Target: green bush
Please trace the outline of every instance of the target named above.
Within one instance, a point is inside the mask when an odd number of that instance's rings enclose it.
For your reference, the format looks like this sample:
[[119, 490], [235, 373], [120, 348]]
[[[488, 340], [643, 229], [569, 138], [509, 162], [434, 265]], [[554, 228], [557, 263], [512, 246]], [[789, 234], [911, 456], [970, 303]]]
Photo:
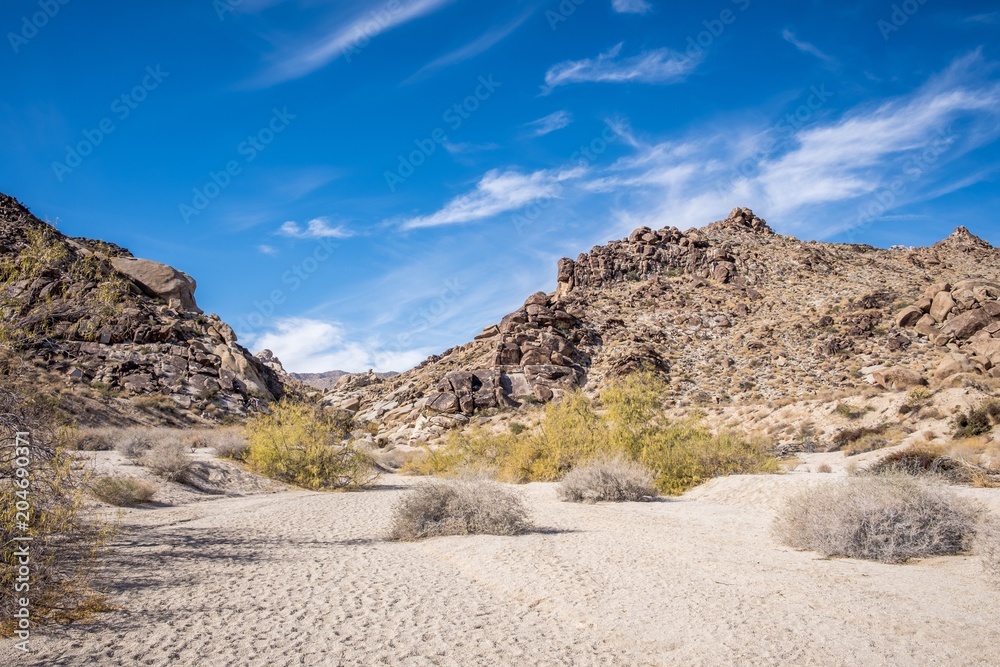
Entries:
[[670, 422], [663, 418], [661, 405], [665, 386], [653, 373], [640, 373], [626, 378], [600, 396], [605, 413], [600, 416], [583, 392], [570, 392], [560, 402], [547, 404], [544, 419], [539, 427], [519, 434], [486, 432], [480, 429], [452, 433], [442, 449], [427, 451], [424, 457], [410, 463], [405, 471], [421, 474], [455, 474], [468, 468], [489, 470], [500, 480], [520, 483], [535, 481], [558, 481], [577, 466], [603, 456], [618, 456], [640, 463], [653, 473], [656, 487], [661, 493], [678, 494], [713, 477], [722, 475], [778, 471], [778, 464], [764, 442], [732, 432], [714, 433], [697, 419]]
[[249, 445], [245, 459], [248, 466], [260, 474], [282, 481], [315, 490], [353, 490], [367, 487], [378, 477], [378, 471], [365, 453], [340, 441], [346, 434], [346, 423], [325, 414], [319, 409], [303, 404], [283, 401], [271, 407], [271, 413], [256, 415], [249, 420], [245, 429], [246, 438]]
[[1000, 401], [990, 401], [978, 407], [969, 410], [956, 416], [954, 438], [960, 438], [974, 437], [989, 433], [997, 423], [1000, 423]]

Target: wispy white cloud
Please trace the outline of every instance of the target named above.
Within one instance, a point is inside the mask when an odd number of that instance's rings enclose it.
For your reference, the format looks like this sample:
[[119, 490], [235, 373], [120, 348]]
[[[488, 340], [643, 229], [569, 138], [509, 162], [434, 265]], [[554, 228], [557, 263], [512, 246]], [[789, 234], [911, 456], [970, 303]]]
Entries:
[[615, 218], [611, 224], [626, 230], [644, 224], [700, 225], [723, 214], [736, 204], [756, 206], [783, 230], [816, 238], [832, 235], [859, 223], [858, 209], [888, 188], [892, 193], [891, 209], [928, 198], [936, 192], [949, 192], [990, 177], [988, 169], [970, 180], [968, 173], [955, 173], [948, 166], [1000, 137], [1000, 82], [983, 80], [983, 74], [993, 70], [978, 51], [958, 60], [913, 92], [872, 105], [861, 105], [832, 118], [817, 111], [811, 124], [799, 127], [780, 122], [771, 127], [734, 122], [723, 132], [703, 127], [689, 136], [660, 141], [640, 138], [620, 120], [618, 135], [626, 138], [632, 153], [610, 164], [591, 164], [586, 170], [551, 169], [527, 173], [515, 169], [489, 171], [473, 190], [452, 200], [434, 214], [405, 221], [404, 227], [415, 228], [487, 220], [543, 200], [586, 201], [590, 216], [602, 209]]
[[295, 221], [289, 221], [282, 224], [278, 231], [280, 235], [301, 239], [338, 238], [342, 239], [350, 237], [354, 234], [342, 225], [332, 226], [328, 217], [318, 217], [309, 221], [304, 228]]
[[[1000, 134], [1000, 83], [975, 81], [977, 73], [988, 69], [978, 51], [958, 61], [916, 91], [873, 106], [860, 106], [831, 121], [819, 121], [785, 136], [789, 128], [734, 127], [727, 134], [698, 134], [686, 139], [647, 144], [588, 181], [583, 187], [599, 192], [630, 192], [636, 205], [631, 208], [632, 222], [677, 219], [692, 223], [703, 222], [736, 203], [758, 206], [790, 231], [798, 229], [813, 237], [831, 235], [859, 223], [858, 208], [879, 193], [891, 192], [891, 209], [980, 181], [987, 175], [975, 179], [955, 178], [941, 190], [931, 184], [949, 179], [945, 166], [974, 150], [994, 142]], [[810, 211], [822, 211], [824, 215], [810, 216]]]
[[277, 249], [272, 246], [266, 244], [262, 244], [257, 247], [259, 252], [263, 253], [261, 254], [272, 255], [277, 254]]
[[635, 56], [619, 58], [624, 43], [620, 43], [595, 58], [562, 62], [551, 67], [546, 73], [543, 93], [547, 93], [558, 86], [585, 82], [667, 84], [683, 81], [699, 64], [701, 56], [689, 56], [671, 49], [665, 48], [642, 52]]
[[301, 317], [278, 319], [270, 330], [248, 337], [247, 342], [255, 352], [266, 348], [275, 353], [289, 372], [323, 372], [333, 370], [342, 370], [352, 372], [362, 372], [372, 369], [382, 372], [407, 370], [423, 360], [432, 352], [428, 349], [400, 349], [395, 346], [381, 346], [377, 339], [365, 340], [352, 340], [339, 322]]
[[485, 219], [521, 208], [535, 201], [558, 198], [562, 183], [583, 176], [584, 170], [580, 168], [568, 168], [557, 170], [541, 170], [526, 174], [513, 170], [503, 171], [496, 169], [485, 174], [472, 192], [456, 197], [438, 211], [430, 215], [411, 218], [402, 222], [403, 229], [413, 229], [471, 222]]
[[479, 144], [467, 142], [454, 143], [446, 141], [443, 145], [446, 150], [453, 155], [457, 155], [496, 150], [501, 147], [495, 143], [487, 143]]
[[278, 52], [273, 58], [273, 62], [259, 78], [256, 83], [265, 86], [303, 77], [324, 67], [339, 57], [359, 51], [372, 40], [392, 30], [443, 8], [455, 0], [398, 0], [392, 3], [371, 3], [345, 22], [339, 22], [319, 37], [308, 40], [301, 38], [295, 39], [295, 44]]
[[492, 29], [465, 45], [438, 58], [425, 65], [407, 79], [405, 83], [411, 83], [435, 71], [457, 63], [467, 61], [487, 51], [502, 41], [520, 27], [533, 12], [533, 10], [525, 13], [509, 23]]
[[653, 7], [645, 0], [612, 0], [612, 6], [615, 11], [621, 13], [629, 13], [644, 14], [650, 11]]
[[527, 131], [530, 136], [539, 137], [569, 126], [573, 121], [572, 114], [568, 111], [564, 110], [560, 110], [539, 119], [528, 123], [523, 126]]
[[993, 24], [1000, 23], [1000, 11], [996, 11], [994, 12], [984, 13], [971, 16], [966, 19], [966, 22]]
[[811, 43], [798, 39], [790, 30], [785, 29], [782, 34], [783, 39], [791, 44], [800, 51], [813, 56], [831, 65], [836, 63], [835, 59], [830, 56]]

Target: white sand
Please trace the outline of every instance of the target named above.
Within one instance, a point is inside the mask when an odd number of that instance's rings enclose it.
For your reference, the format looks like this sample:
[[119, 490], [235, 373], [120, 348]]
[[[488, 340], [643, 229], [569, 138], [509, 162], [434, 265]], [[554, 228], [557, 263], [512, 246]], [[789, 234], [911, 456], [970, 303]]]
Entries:
[[[185, 506], [126, 511], [123, 537], [104, 570], [113, 603], [122, 608], [85, 623], [37, 631], [29, 658], [17, 659], [10, 640], [0, 641], [0, 665], [166, 665], [195, 666], [366, 665], [996, 665], [1000, 659], [997, 624], [1000, 590], [985, 585], [976, 557], [936, 558], [899, 567], [845, 559], [825, 560], [778, 545], [769, 533], [773, 510], [782, 497], [808, 484], [837, 482], [837, 475], [793, 475], [718, 479], [678, 500], [641, 504], [585, 506], [560, 503], [550, 483], [521, 487], [543, 532], [510, 538], [484, 536], [440, 538], [417, 543], [384, 542], [393, 503], [419, 480], [387, 476], [379, 489], [352, 494], [292, 492], [204, 501]], [[1000, 510], [998, 491], [963, 490]]]

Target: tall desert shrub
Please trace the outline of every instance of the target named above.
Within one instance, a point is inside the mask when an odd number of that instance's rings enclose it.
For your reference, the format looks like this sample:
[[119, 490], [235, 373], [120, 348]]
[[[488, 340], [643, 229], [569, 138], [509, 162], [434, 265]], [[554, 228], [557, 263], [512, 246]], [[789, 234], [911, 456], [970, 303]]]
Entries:
[[[110, 526], [84, 515], [86, 481], [74, 470], [72, 457], [66, 452], [50, 419], [51, 411], [38, 406], [30, 399], [7, 388], [0, 388], [0, 634], [23, 632], [16, 614], [20, 613], [22, 598], [27, 600], [31, 624], [36, 625], [51, 620], [70, 620], [102, 607], [102, 597], [89, 588], [90, 574], [99, 550], [111, 532]], [[28, 433], [18, 439], [18, 432]]]
[[378, 471], [365, 453], [341, 441], [345, 434], [344, 424], [313, 406], [283, 400], [273, 406], [271, 412], [254, 416], [246, 423], [245, 434], [249, 446], [246, 456], [246, 465], [259, 473], [272, 478], [314, 490], [355, 490], [369, 485], [378, 477]]

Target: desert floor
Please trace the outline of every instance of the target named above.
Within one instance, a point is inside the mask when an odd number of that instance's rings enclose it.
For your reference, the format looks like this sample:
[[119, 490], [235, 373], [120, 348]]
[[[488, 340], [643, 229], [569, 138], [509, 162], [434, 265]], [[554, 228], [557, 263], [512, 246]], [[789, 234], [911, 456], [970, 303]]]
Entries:
[[[774, 510], [783, 497], [810, 484], [837, 483], [843, 474], [796, 474], [718, 479], [678, 499], [619, 505], [575, 505], [559, 502], [553, 484], [520, 486], [539, 531], [518, 537], [452, 537], [407, 544], [385, 541], [393, 504], [420, 479], [387, 475], [376, 489], [358, 493], [280, 492], [124, 511], [123, 530], [100, 576], [116, 610], [82, 623], [38, 630], [32, 637], [32, 654], [20, 657], [9, 639], [0, 641], [0, 664], [51, 666], [178, 665], [189, 666], [367, 665], [998, 665], [997, 613], [1000, 591], [985, 583], [976, 556], [939, 558], [897, 566], [844, 559], [827, 560], [779, 545], [770, 534]], [[1000, 490], [962, 489], [967, 493], [1000, 512]]]

